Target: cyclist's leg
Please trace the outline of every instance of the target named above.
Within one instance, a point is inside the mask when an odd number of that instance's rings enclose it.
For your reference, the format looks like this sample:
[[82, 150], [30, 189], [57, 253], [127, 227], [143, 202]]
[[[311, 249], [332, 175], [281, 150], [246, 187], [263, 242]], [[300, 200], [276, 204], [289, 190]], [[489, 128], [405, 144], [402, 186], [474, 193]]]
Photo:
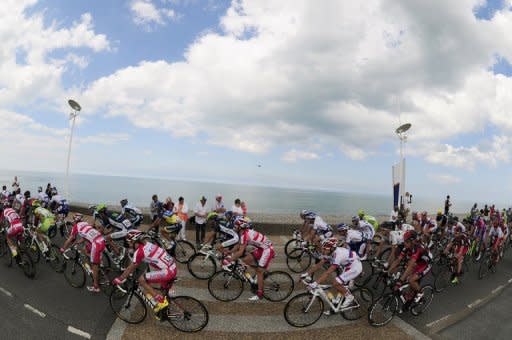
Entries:
[[101, 261], [102, 254], [105, 248], [105, 241], [102, 237], [100, 240], [91, 243], [90, 257], [93, 279], [93, 284], [95, 288], [99, 288], [98, 277], [99, 263], [100, 265]]

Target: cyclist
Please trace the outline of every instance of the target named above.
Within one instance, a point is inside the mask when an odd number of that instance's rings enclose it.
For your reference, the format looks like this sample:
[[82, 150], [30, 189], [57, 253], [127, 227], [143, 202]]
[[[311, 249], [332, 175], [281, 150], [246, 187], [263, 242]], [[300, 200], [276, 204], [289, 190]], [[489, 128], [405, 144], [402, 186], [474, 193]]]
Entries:
[[85, 250], [87, 255], [89, 255], [89, 259], [92, 270], [93, 282], [93, 286], [88, 286], [87, 289], [91, 292], [97, 293], [100, 292], [98, 274], [99, 266], [101, 262], [102, 254], [105, 248], [105, 240], [102, 234], [87, 222], [83, 222], [83, 214], [78, 213], [73, 216], [74, 224], [69, 237], [60, 250], [62, 254], [73, 244], [77, 244], [85, 242]]
[[24, 231], [24, 228], [21, 220], [18, 214], [10, 207], [8, 202], [4, 202], [4, 204], [0, 206], [0, 224], [5, 218], [7, 229], [6, 238], [8, 245], [11, 250], [12, 258], [16, 257], [18, 253], [17, 248], [16, 241], [17, 237], [22, 235]]
[[40, 185], [38, 188], [38, 192], [37, 199], [40, 201], [41, 205], [43, 208], [47, 208], [50, 200], [47, 193], [43, 191], [43, 189]]
[[360, 209], [357, 214], [360, 220], [366, 221], [367, 222], [373, 226], [374, 230], [376, 233], [379, 227], [379, 226], [378, 222], [375, 217], [365, 214], [365, 212], [361, 209]]
[[67, 201], [63, 196], [58, 194], [56, 187], [53, 187], [51, 193], [52, 193], [52, 197], [50, 203], [51, 210], [55, 212], [55, 213], [64, 217], [64, 218], [68, 216], [69, 210], [69, 206]]
[[352, 218], [352, 227], [357, 230], [361, 231], [363, 238], [363, 242], [360, 248], [358, 253], [362, 255], [362, 260], [366, 259], [367, 255], [371, 250], [371, 243], [373, 239], [375, 231], [374, 227], [368, 222], [360, 219], [357, 215]]
[[337, 229], [340, 235], [340, 244], [344, 244], [348, 246], [351, 250], [355, 252], [361, 257], [363, 256], [360, 252], [361, 246], [364, 242], [363, 241], [364, 238], [362, 232], [358, 230], [349, 228], [349, 226], [343, 223], [337, 225]]
[[121, 215], [125, 218], [129, 219], [132, 224], [136, 227], [138, 227], [141, 223], [142, 222], [144, 217], [140, 209], [129, 204], [127, 199], [123, 199], [120, 201], [121, 209]]
[[493, 222], [489, 230], [489, 237], [492, 241], [492, 237], [495, 236], [494, 241], [492, 245], [491, 244], [492, 250], [492, 251], [496, 253], [497, 255], [495, 258], [495, 262], [496, 264], [499, 260], [501, 256], [500, 251], [500, 247], [505, 237], [505, 236], [502, 229], [499, 225], [497, 221]]
[[476, 240], [476, 244], [481, 246], [480, 247], [478, 256], [475, 261], [479, 261], [484, 251], [487, 232], [487, 226], [483, 217], [482, 215], [478, 216], [474, 223], [473, 236]]
[[301, 216], [304, 220], [304, 232], [301, 234], [304, 235], [304, 240], [312, 242], [319, 250], [320, 247], [320, 242], [324, 239], [329, 238], [333, 236], [332, 227], [323, 220], [320, 216], [313, 212], [305, 211], [304, 210], [301, 212]]
[[401, 286], [403, 282], [408, 281], [410, 285], [411, 290], [406, 298], [410, 300], [416, 296], [417, 302], [422, 296], [420, 292], [421, 288], [419, 282], [421, 278], [428, 274], [431, 268], [431, 256], [429, 252], [418, 240], [418, 235], [416, 231], [411, 230], [406, 232], [404, 235], [404, 247], [398, 258], [391, 264], [388, 273], [395, 273], [400, 263], [405, 259], [407, 263], [405, 270], [400, 277], [396, 284], [397, 288]]
[[[233, 230], [233, 225], [225, 216], [232, 216], [232, 213], [228, 211], [225, 213], [224, 218], [215, 212], [211, 212], [207, 215], [207, 219], [206, 223], [210, 230], [207, 234], [205, 238], [205, 242], [203, 246], [209, 249], [215, 241], [216, 235], [220, 233], [221, 238], [225, 240], [220, 244], [219, 250], [231, 247], [239, 242], [239, 236], [237, 232]], [[249, 218], [245, 217], [246, 221], [250, 222]]]
[[[232, 261], [234, 261], [241, 257], [243, 262], [256, 269], [258, 288], [257, 293], [258, 294], [248, 299], [251, 301], [259, 301], [263, 296], [263, 279], [264, 271], [267, 270], [275, 254], [272, 243], [269, 239], [262, 234], [250, 228], [251, 226], [249, 220], [242, 216], [237, 216], [234, 221], [234, 230], [239, 234], [240, 240], [238, 244], [234, 248], [232, 254]], [[248, 246], [256, 248], [252, 252], [248, 253]]]
[[323, 256], [321, 260], [307, 272], [300, 276], [307, 281], [311, 281], [311, 275], [323, 267], [324, 263], [329, 263], [330, 267], [315, 281], [309, 284], [312, 288], [316, 288], [320, 284], [329, 278], [331, 274], [339, 269], [342, 269], [341, 274], [337, 275], [333, 282], [332, 286], [338, 291], [337, 297], [332, 302], [336, 307], [343, 295], [345, 298], [341, 307], [342, 309], [350, 306], [354, 300], [354, 296], [352, 295], [348, 286], [350, 282], [359, 276], [362, 271], [362, 265], [360, 259], [354, 251], [346, 248], [337, 246], [337, 239], [333, 238], [329, 238], [322, 241], [322, 252]]
[[[117, 263], [117, 264], [124, 258], [125, 254], [125, 247], [119, 247], [113, 240], [120, 240], [124, 239], [128, 232], [132, 227], [130, 220], [126, 219], [122, 215], [108, 211], [106, 204], [100, 204], [95, 207], [93, 214], [94, 218], [99, 220], [103, 228], [102, 232], [106, 235], [106, 240], [110, 245], [117, 258], [113, 261]], [[104, 229], [112, 229], [107, 231]]]
[[[48, 234], [48, 230], [55, 225], [55, 216], [48, 210], [42, 207], [40, 201], [36, 200], [32, 201], [32, 206], [34, 217], [34, 226], [36, 226], [36, 230], [38, 239], [40, 240], [42, 244], [47, 247], [50, 246], [46, 244], [44, 234]], [[44, 254], [49, 248], [45, 249], [40, 249]]]
[[164, 289], [169, 289], [171, 282], [175, 279], [177, 272], [177, 267], [174, 258], [168, 254], [165, 250], [150, 242], [147, 235], [138, 230], [130, 230], [127, 235], [126, 238], [131, 248], [135, 250], [132, 262], [119, 277], [115, 278], [112, 282], [116, 285], [122, 284], [131, 273], [135, 271], [138, 266], [142, 263], [147, 263], [152, 270], [138, 277], [138, 282], [144, 289], [146, 295], [154, 307], [154, 312], [157, 313], [169, 304], [166, 297], [151, 286], [158, 283]]
[[414, 230], [413, 226], [409, 224], [404, 223], [402, 224], [397, 224], [395, 230], [389, 232], [389, 239], [391, 246], [391, 251], [388, 259], [384, 266], [387, 267], [394, 262], [397, 252], [399, 247], [403, 246], [404, 240], [404, 236], [407, 231]]
[[[175, 239], [177, 234], [179, 233], [182, 227], [181, 221], [177, 215], [171, 210], [165, 208], [160, 211], [151, 225], [149, 229], [159, 230], [163, 238], [167, 243], [165, 246], [166, 250], [172, 254], [174, 254], [176, 243]], [[159, 228], [162, 223], [163, 227]]]
[[452, 283], [455, 284], [459, 283], [459, 278], [462, 273], [462, 264], [465, 256], [468, 250], [470, 245], [470, 241], [468, 237], [465, 233], [463, 227], [458, 225], [454, 227], [454, 235], [453, 240], [449, 242], [444, 252], [445, 255], [449, 254], [450, 250], [452, 250], [457, 260], [457, 271], [452, 278]]

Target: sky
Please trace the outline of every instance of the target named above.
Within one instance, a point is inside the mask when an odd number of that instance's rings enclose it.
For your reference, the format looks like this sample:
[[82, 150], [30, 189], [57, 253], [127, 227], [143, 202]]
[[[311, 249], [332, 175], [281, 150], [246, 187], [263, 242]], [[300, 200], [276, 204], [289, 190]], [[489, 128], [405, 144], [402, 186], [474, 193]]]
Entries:
[[183, 178], [213, 181], [386, 194], [391, 192], [391, 165], [399, 161], [399, 142], [394, 130], [402, 123], [412, 123], [405, 150], [407, 172], [406, 189], [417, 195], [508, 202], [512, 188], [511, 160], [512, 156], [512, 0], [456, 0], [280, 1], [148, 0], [3, 0], [0, 5], [0, 166], [4, 169], [65, 172], [70, 123], [67, 99], [74, 98], [82, 107], [74, 133], [71, 172], [144, 177]]

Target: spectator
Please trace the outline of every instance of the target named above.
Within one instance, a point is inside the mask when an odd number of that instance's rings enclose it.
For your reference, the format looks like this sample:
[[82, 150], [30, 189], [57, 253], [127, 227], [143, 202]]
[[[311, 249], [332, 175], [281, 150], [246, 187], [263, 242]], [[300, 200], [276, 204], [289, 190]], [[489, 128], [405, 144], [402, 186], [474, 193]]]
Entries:
[[390, 222], [397, 223], [399, 210], [398, 207], [399, 206], [394, 206], [393, 210], [391, 211], [390, 218]]
[[158, 199], [158, 197], [155, 193], [152, 197], [152, 200], [150, 204], [150, 211], [151, 221], [154, 222], [158, 217], [163, 209], [163, 204]]
[[406, 192], [405, 196], [405, 200], [404, 205], [405, 213], [404, 222], [408, 215], [411, 211], [412, 207], [412, 194], [411, 194], [408, 192]]
[[14, 182], [12, 184], [12, 188], [15, 193], [19, 188], [20, 190], [20, 187], [17, 176], [14, 177]]
[[247, 209], [245, 201], [242, 201], [241, 203], [241, 207], [243, 212], [243, 216], [246, 216], [247, 214]]
[[185, 202], [183, 197], [179, 197], [178, 202], [178, 204], [174, 206], [174, 211], [177, 215], [181, 222], [182, 227], [179, 234], [180, 239], [185, 240], [186, 240], [186, 224], [188, 220], [188, 206]]
[[2, 186], [1, 199], [3, 201], [7, 201], [9, 198], [11, 194], [7, 189], [8, 188], [4, 185]]
[[241, 202], [239, 198], [237, 198], [236, 200], [235, 198], [234, 204], [231, 208], [231, 210], [233, 214], [233, 216], [239, 216], [244, 215], [244, 214], [243, 210], [241, 206]]
[[223, 217], [226, 211], [226, 209], [222, 200], [222, 196], [219, 194], [217, 194], [215, 198], [215, 201], [213, 205], [211, 210], [212, 212], [216, 212], [220, 217]]
[[472, 220], [475, 220], [477, 216], [478, 212], [477, 203], [474, 203], [473, 207], [471, 208], [470, 215]]
[[196, 233], [196, 248], [199, 249], [201, 244], [204, 242], [205, 234], [205, 230], [206, 218], [208, 214], [208, 210], [206, 204], [207, 199], [203, 195], [200, 200], [196, 205], [194, 211], [194, 218]]
[[451, 205], [452, 205], [450, 201], [450, 197], [448, 194], [445, 201], [444, 210], [444, 215], [448, 216]]
[[48, 183], [45, 191], [51, 201], [52, 195], [52, 188], [51, 183]]

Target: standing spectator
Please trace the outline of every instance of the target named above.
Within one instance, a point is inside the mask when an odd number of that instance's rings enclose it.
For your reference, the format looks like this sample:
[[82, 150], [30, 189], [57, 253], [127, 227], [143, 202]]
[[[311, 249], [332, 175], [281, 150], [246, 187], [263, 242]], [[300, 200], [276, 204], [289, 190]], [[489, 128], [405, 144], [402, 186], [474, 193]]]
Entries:
[[158, 197], [155, 193], [152, 197], [152, 200], [150, 204], [150, 214], [152, 222], [154, 222], [157, 218], [162, 210], [163, 210], [163, 204], [158, 199]]
[[226, 211], [226, 209], [222, 200], [222, 195], [218, 194], [217, 194], [215, 198], [215, 202], [213, 204], [211, 211], [217, 213], [219, 217], [224, 217], [224, 215]]
[[233, 216], [240, 216], [244, 215], [244, 214], [243, 210], [241, 206], [241, 202], [239, 198], [237, 198], [236, 200], [235, 198], [234, 204], [231, 208], [231, 210], [233, 214]]
[[470, 215], [472, 220], [475, 220], [477, 216], [478, 212], [477, 203], [474, 203], [473, 207], [471, 208]]
[[391, 212], [390, 217], [390, 222], [397, 223], [399, 210], [398, 207], [399, 206], [394, 206], [394, 208]]
[[188, 220], [188, 206], [185, 201], [183, 197], [179, 197], [178, 202], [178, 204], [174, 206], [174, 211], [177, 215], [181, 222], [182, 227], [179, 234], [180, 239], [185, 240], [186, 240], [186, 224]]
[[12, 185], [13, 192], [16, 192], [19, 188], [20, 190], [20, 187], [17, 176], [15, 176]]
[[48, 183], [45, 191], [51, 201], [52, 195], [52, 188], [51, 183]]
[[444, 215], [448, 216], [451, 205], [452, 205], [450, 201], [450, 197], [448, 194], [445, 201], [444, 210]]
[[405, 197], [405, 201], [404, 206], [405, 212], [404, 223], [409, 213], [411, 212], [412, 208], [412, 194], [411, 194], [408, 192], [406, 192]]
[[247, 214], [247, 209], [245, 201], [242, 201], [241, 203], [241, 207], [243, 212], [243, 216], [246, 216]]
[[4, 184], [2, 187], [2, 192], [0, 193], [1, 197], [0, 196], [1, 201], [8, 201], [9, 198], [11, 194], [7, 189], [7, 188]]
[[208, 214], [208, 210], [206, 204], [207, 199], [203, 195], [200, 200], [196, 205], [194, 210], [195, 218], [196, 240], [196, 246], [198, 250], [204, 241], [205, 235], [205, 230], [206, 218]]

